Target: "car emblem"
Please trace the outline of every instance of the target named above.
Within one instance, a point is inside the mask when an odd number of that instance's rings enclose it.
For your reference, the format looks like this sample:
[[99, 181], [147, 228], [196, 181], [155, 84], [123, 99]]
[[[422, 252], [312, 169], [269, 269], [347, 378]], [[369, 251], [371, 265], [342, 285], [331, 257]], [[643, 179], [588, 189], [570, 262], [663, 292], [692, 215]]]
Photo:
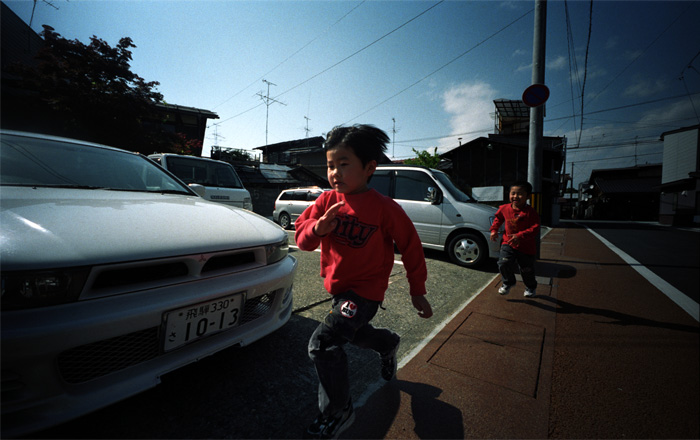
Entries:
[[207, 259], [204, 254], [201, 254], [199, 258], [199, 262], [202, 263], [207, 261]]

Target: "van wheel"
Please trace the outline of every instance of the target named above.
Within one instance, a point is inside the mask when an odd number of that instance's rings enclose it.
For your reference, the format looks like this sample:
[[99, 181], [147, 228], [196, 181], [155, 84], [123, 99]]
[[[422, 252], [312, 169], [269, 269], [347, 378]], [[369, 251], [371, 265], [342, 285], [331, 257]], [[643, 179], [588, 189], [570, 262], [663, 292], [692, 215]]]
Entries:
[[452, 262], [461, 266], [471, 268], [476, 267], [488, 258], [488, 249], [482, 238], [472, 233], [462, 233], [455, 236], [450, 242], [446, 250]]
[[280, 226], [284, 229], [288, 229], [291, 225], [291, 220], [290, 215], [284, 212], [279, 215], [279, 222]]

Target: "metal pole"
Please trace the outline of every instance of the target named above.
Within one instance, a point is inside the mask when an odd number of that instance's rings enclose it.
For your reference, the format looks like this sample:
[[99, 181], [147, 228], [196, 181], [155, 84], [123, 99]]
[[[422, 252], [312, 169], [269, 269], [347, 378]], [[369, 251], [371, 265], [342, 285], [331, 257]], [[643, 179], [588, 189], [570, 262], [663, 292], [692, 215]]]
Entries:
[[[541, 197], [542, 185], [542, 149], [544, 105], [530, 108], [529, 140], [528, 161], [528, 181], [533, 185], [533, 196], [538, 205], [542, 200], [536, 200]], [[533, 45], [533, 55], [532, 84], [545, 84], [545, 54], [546, 32], [546, 0], [535, 0], [535, 11]]]

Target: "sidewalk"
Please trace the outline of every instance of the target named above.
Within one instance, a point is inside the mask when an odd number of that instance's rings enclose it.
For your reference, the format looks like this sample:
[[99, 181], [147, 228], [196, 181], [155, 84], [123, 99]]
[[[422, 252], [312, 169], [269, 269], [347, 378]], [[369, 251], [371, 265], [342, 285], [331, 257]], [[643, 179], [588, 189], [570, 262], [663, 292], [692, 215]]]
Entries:
[[497, 294], [500, 278], [484, 290], [408, 363], [398, 372], [397, 379], [380, 388], [357, 412], [355, 423], [342, 437], [349, 438], [700, 438], [700, 335], [698, 323], [664, 295], [585, 229], [572, 225], [552, 229], [543, 239], [537, 269], [539, 285], [536, 298], [524, 298], [520, 281], [506, 297]]

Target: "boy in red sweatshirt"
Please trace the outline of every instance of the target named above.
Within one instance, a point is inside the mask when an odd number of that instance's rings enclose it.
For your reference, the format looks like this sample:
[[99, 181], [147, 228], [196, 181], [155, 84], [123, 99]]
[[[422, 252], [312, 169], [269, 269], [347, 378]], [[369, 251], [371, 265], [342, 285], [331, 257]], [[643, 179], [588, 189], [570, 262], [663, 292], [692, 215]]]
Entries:
[[325, 278], [324, 286], [333, 297], [331, 311], [309, 339], [308, 353], [315, 365], [319, 380], [318, 394], [320, 414], [307, 429], [305, 438], [335, 438], [354, 421], [354, 413], [349, 390], [348, 364], [343, 345], [348, 342], [363, 348], [369, 348], [379, 353], [381, 361], [381, 375], [386, 381], [395, 377], [397, 365], [396, 355], [400, 337], [391, 330], [375, 328], [370, 323], [382, 303], [394, 261], [394, 242], [400, 251], [409, 282], [411, 300], [421, 318], [433, 316], [431, 306], [425, 298], [427, 271], [421, 243], [413, 224], [400, 206], [391, 199], [368, 187], [369, 180], [374, 172], [389, 139], [385, 132], [371, 125], [356, 125], [349, 127], [336, 127], [328, 134], [324, 145], [327, 158], [327, 178], [334, 191], [326, 191], [296, 221], [295, 241], [301, 250], [312, 251], [321, 246], [321, 276]]
[[500, 255], [498, 262], [499, 271], [502, 277], [502, 284], [497, 293], [505, 296], [512, 286], [516, 284], [516, 280], [514, 271], [517, 264], [526, 288], [524, 294], [527, 298], [534, 296], [537, 285], [534, 269], [536, 258], [536, 239], [540, 232], [540, 219], [538, 214], [527, 202], [532, 190], [531, 184], [527, 182], [518, 182], [510, 186], [510, 204], [501, 205], [496, 213], [496, 217], [490, 229], [492, 241], [497, 241], [499, 228], [505, 223], [505, 233], [501, 244]]

